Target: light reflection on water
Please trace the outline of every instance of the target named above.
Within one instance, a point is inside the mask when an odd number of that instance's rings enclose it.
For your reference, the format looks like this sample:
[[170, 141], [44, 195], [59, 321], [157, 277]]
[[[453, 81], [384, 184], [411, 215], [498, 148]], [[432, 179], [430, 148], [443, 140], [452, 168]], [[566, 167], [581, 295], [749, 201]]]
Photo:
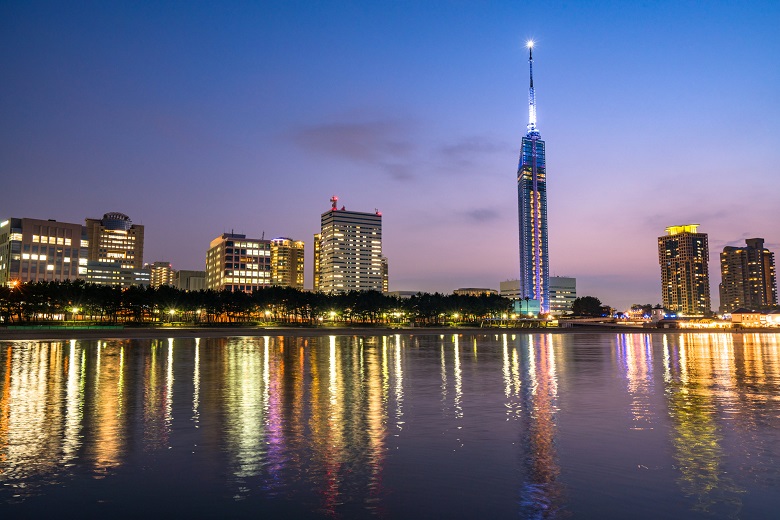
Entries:
[[[65, 491], [75, 501], [83, 494], [85, 515], [136, 512], [136, 491], [152, 493], [162, 483], [168, 494], [187, 498], [158, 504], [181, 513], [227, 512], [230, 516], [249, 516], [263, 511], [298, 516], [335, 518], [360, 516], [473, 518], [484, 517], [558, 518], [580, 516], [655, 518], [663, 516], [752, 518], [778, 508], [780, 440], [780, 360], [778, 334], [526, 334], [456, 335], [356, 337], [355, 336], [8, 342], [0, 343], [0, 501], [22, 515], [46, 509]], [[583, 447], [598, 448], [601, 435], [616, 443], [595, 456]]]

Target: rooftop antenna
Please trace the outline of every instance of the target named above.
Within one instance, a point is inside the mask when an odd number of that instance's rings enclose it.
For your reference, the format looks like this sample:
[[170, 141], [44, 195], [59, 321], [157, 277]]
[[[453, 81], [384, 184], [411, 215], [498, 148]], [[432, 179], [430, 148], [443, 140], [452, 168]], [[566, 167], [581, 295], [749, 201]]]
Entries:
[[330, 200], [330, 201], [332, 205], [332, 209], [333, 211], [337, 210], [338, 197], [335, 195], [333, 195]]
[[528, 40], [526, 44], [529, 51], [529, 70], [530, 74], [529, 95], [529, 121], [527, 127], [528, 131], [527, 136], [539, 135], [536, 125], [536, 117], [535, 94], [533, 82], [533, 63], [532, 50], [535, 42], [532, 40]]

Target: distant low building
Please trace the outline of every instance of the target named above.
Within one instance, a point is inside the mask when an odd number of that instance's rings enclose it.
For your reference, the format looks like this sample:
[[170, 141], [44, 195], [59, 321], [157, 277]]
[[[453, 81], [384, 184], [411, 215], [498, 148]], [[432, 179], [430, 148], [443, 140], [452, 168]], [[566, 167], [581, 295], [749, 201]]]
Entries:
[[151, 281], [151, 270], [142, 268], [122, 267], [113, 264], [90, 261], [87, 265], [86, 279], [88, 283], [103, 285], [117, 286], [122, 288], [126, 288], [132, 286], [149, 286]]
[[411, 297], [421, 293], [421, 291], [391, 291], [386, 293], [387, 296], [405, 299], [411, 298]]
[[743, 308], [733, 310], [730, 314], [731, 316], [731, 321], [734, 326], [749, 328], [776, 327], [780, 326], [780, 311], [776, 310], [770, 311], [756, 311]]
[[496, 290], [487, 288], [460, 288], [453, 291], [453, 294], [461, 296], [479, 296], [496, 295], [499, 293]]
[[204, 290], [206, 287], [205, 283], [206, 273], [205, 271], [186, 270], [180, 270], [175, 272], [174, 285], [177, 289], [187, 291], [197, 291]]

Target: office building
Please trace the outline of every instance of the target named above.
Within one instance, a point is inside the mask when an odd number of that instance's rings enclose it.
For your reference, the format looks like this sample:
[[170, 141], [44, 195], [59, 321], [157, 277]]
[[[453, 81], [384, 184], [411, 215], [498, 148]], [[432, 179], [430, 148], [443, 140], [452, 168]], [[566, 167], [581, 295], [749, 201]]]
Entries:
[[205, 281], [206, 275], [206, 271], [184, 270], [175, 271], [174, 284], [177, 289], [187, 291], [197, 291], [204, 290], [206, 287]]
[[150, 283], [151, 287], [157, 287], [165, 285], [174, 286], [175, 280], [175, 272], [170, 262], [160, 261], [148, 264], [144, 267], [150, 271]]
[[81, 224], [58, 222], [54, 220], [43, 220], [27, 218], [8, 218], [0, 222], [0, 284], [4, 285], [43, 281], [62, 281], [75, 280], [85, 273], [86, 255], [86, 242], [83, 236], [84, 230]]
[[88, 261], [119, 265], [120, 267], [141, 269], [143, 265], [144, 226], [133, 224], [131, 220], [127, 215], [116, 212], [103, 214], [102, 219], [85, 218], [88, 245]]
[[117, 212], [111, 212], [103, 215], [101, 219], [86, 218], [85, 223], [87, 242], [87, 262], [85, 278], [87, 282], [105, 285], [117, 285], [124, 288], [133, 285], [148, 286], [151, 280], [151, 272], [143, 267], [144, 225], [135, 225], [127, 215]]
[[334, 196], [331, 200], [332, 208], [321, 215], [321, 225], [319, 259], [319, 290], [327, 293], [370, 290], [383, 291], [382, 253], [382, 215], [377, 211], [373, 213], [349, 211], [344, 208], [337, 209], [338, 198]]
[[550, 314], [559, 316], [571, 313], [573, 303], [577, 296], [576, 287], [576, 279], [572, 277], [551, 276], [549, 279], [550, 297]]
[[661, 269], [662, 293], [663, 306], [667, 309], [688, 316], [699, 316], [708, 315], [711, 311], [708, 265], [709, 258], [707, 234], [698, 232], [698, 223], [666, 227], [667, 235], [658, 238], [658, 252]]
[[304, 278], [304, 242], [282, 237], [271, 240], [271, 276], [272, 284], [278, 286], [291, 287], [299, 290], [303, 290]]
[[722, 281], [719, 287], [720, 299], [720, 311], [725, 314], [741, 307], [753, 310], [762, 310], [778, 304], [774, 254], [764, 247], [764, 238], [752, 238], [746, 240], [746, 245], [742, 247], [726, 246], [720, 256], [720, 260]]
[[242, 234], [225, 233], [211, 241], [206, 258], [206, 288], [212, 290], [250, 293], [255, 290], [271, 285], [271, 240], [251, 239]]
[[532, 56], [533, 42], [528, 42], [529, 56], [530, 83], [529, 92], [529, 119], [526, 136], [522, 138], [521, 149], [517, 177], [519, 226], [520, 272], [520, 297], [536, 300], [542, 313], [550, 311], [549, 292], [549, 274], [546, 175], [545, 142], [541, 138], [536, 125], [536, 113], [535, 94], [533, 82], [533, 60]]

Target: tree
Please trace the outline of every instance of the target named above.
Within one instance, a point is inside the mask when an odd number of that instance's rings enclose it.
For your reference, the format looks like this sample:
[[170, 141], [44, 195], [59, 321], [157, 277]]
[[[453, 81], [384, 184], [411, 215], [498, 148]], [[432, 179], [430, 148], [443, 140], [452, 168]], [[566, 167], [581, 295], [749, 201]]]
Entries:
[[575, 299], [572, 305], [572, 311], [575, 316], [589, 316], [598, 317], [602, 315], [602, 304], [599, 298], [591, 296], [583, 296]]

